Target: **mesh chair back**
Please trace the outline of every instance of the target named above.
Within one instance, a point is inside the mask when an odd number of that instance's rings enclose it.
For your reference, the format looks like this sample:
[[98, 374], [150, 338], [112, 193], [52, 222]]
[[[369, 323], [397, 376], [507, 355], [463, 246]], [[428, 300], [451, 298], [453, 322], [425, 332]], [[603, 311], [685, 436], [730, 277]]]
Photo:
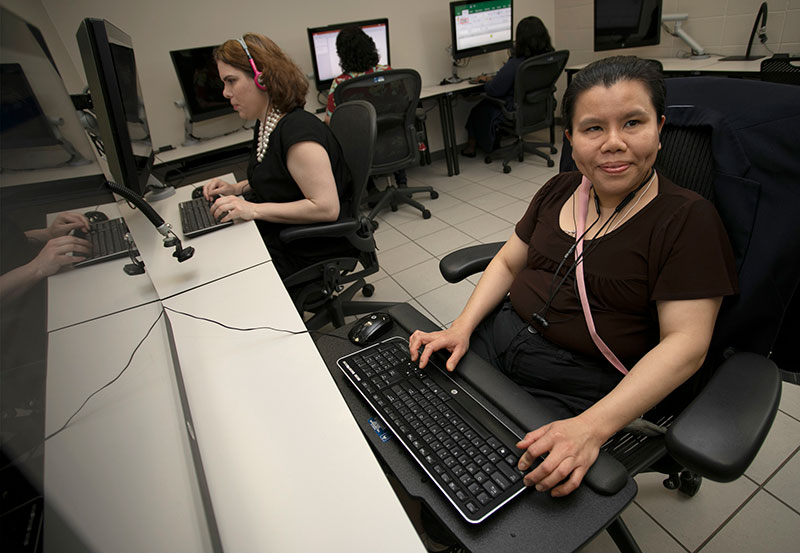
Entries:
[[707, 126], [694, 126], [690, 127], [674, 126], [667, 123], [664, 127], [661, 134], [661, 141], [662, 147], [658, 154], [655, 164], [657, 171], [676, 184], [694, 191], [714, 203], [714, 197], [713, 185], [714, 163], [711, 145], [712, 128]]
[[414, 124], [415, 112], [421, 89], [421, 78], [414, 69], [398, 69], [388, 71], [372, 73], [353, 78], [338, 85], [334, 92], [336, 106], [355, 100], [367, 101], [374, 107], [377, 117], [377, 135], [372, 164], [372, 174], [389, 173], [417, 163], [418, 147]]
[[789, 84], [800, 85], [800, 57], [790, 57], [787, 55], [778, 55], [762, 60], [760, 68], [761, 81], [765, 81]]
[[359, 207], [371, 168], [376, 136], [376, 111], [370, 103], [363, 101], [353, 101], [337, 107], [330, 120], [330, 128], [340, 144], [346, 162], [353, 180], [353, 198], [350, 215], [355, 217], [359, 212]]
[[515, 108], [516, 132], [521, 135], [550, 126], [553, 122], [556, 103], [554, 95], [556, 82], [564, 70], [569, 57], [569, 50], [560, 50], [529, 58], [520, 64], [515, 77], [515, 90], [514, 94]]

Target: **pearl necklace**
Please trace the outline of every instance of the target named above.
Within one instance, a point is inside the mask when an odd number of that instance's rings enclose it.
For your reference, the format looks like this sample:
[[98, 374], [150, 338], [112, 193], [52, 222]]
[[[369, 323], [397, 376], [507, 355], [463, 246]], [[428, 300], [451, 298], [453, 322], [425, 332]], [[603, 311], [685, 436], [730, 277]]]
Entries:
[[261, 121], [258, 137], [258, 144], [256, 154], [257, 161], [261, 163], [269, 145], [270, 136], [276, 126], [281, 114], [280, 110], [276, 108], [272, 108], [266, 118]]

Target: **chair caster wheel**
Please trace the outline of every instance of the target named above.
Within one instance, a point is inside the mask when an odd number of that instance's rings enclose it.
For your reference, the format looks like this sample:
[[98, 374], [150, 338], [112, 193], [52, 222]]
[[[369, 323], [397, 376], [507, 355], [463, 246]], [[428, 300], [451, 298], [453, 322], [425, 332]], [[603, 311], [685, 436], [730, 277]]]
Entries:
[[689, 471], [685, 471], [680, 474], [680, 483], [678, 491], [689, 497], [694, 497], [700, 489], [702, 482], [702, 476]]
[[549, 167], [553, 167], [554, 165], [554, 161], [552, 160], [547, 160], [547, 166]]
[[521, 164], [524, 160], [524, 156], [523, 155], [519, 155], [518, 158], [518, 160]]
[[422, 211], [422, 215], [423, 219], [430, 219], [431, 217], [431, 213], [430, 211], [426, 209], [427, 210]]
[[436, 191], [432, 191], [430, 194], [430, 198], [432, 199], [436, 199], [439, 197], [439, 193]]
[[670, 474], [662, 483], [664, 487], [670, 490], [675, 490], [679, 488], [680, 484], [680, 478], [678, 474]]
[[486, 156], [484, 159], [485, 164], [489, 164], [492, 163], [492, 157], [490, 156]]
[[370, 222], [373, 231], [377, 230], [379, 226], [379, 222], [376, 220], [375, 220], [370, 221]]
[[389, 206], [391, 207], [391, 211], [395, 212], [398, 211], [398, 206], [396, 205], [391, 205], [393, 206]]
[[511, 167], [507, 165], [506, 165], [504, 166], [503, 167], [503, 173], [507, 174], [511, 172]]
[[362, 287], [362, 294], [366, 297], [371, 297], [374, 293], [375, 289], [374, 285], [370, 284], [366, 284], [366, 285]]
[[552, 154], [556, 154], [558, 152], [557, 148], [553, 147], [550, 148], [550, 153]]

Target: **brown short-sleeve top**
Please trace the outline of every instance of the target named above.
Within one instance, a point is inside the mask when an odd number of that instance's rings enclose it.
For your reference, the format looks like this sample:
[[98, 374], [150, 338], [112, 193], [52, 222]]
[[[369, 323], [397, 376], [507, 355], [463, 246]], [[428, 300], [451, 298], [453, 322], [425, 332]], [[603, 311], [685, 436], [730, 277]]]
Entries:
[[[729, 295], [737, 293], [737, 279], [733, 255], [727, 235], [714, 206], [696, 193], [678, 186], [659, 175], [658, 194], [652, 201], [617, 228], [598, 238], [590, 231], [584, 243], [584, 269], [588, 299], [598, 334], [628, 368], [659, 342], [656, 301], [697, 299]], [[580, 183], [581, 174], [575, 172], [556, 175], [535, 195], [523, 217], [516, 226], [516, 234], [529, 246], [526, 266], [516, 277], [510, 289], [510, 299], [517, 313], [525, 320], [531, 322], [547, 339], [563, 348], [603, 359], [602, 355], [591, 340], [577, 294], [573, 270], [559, 288], [559, 280], [574, 263], [574, 254], [568, 256], [556, 278], [556, 270], [575, 239], [559, 227], [559, 215], [561, 208]], [[549, 326], [545, 329], [532, 319], [532, 314], [541, 311], [552, 294], [552, 300], [546, 315]]]

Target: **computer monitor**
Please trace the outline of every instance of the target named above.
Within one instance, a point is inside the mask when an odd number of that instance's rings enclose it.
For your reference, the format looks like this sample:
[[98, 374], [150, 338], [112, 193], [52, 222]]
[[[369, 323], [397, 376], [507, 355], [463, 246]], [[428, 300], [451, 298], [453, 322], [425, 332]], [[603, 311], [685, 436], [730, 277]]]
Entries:
[[317, 27], [307, 29], [315, 80], [318, 91], [329, 89], [333, 79], [342, 73], [341, 67], [336, 48], [336, 40], [340, 31], [346, 27], [353, 26], [358, 26], [373, 39], [379, 54], [379, 64], [390, 65], [389, 32], [389, 24], [388, 19], [384, 18]]
[[197, 122], [234, 113], [235, 111], [229, 101], [223, 97], [223, 84], [219, 76], [216, 62], [213, 56], [213, 52], [216, 46], [207, 46], [194, 48], [169, 51], [189, 113], [191, 122]]
[[513, 44], [513, 0], [458, 0], [450, 3], [450, 15], [452, 46], [452, 59], [457, 60], [472, 56], [511, 48]]
[[136, 64], [131, 37], [106, 20], [87, 18], [81, 23], [77, 32], [77, 39], [102, 142], [110, 173], [110, 180], [140, 195], [145, 195], [154, 157], [152, 142], [145, 112], [144, 102], [136, 69]]
[[594, 51], [599, 51], [655, 45], [660, 43], [662, 0], [594, 0]]

